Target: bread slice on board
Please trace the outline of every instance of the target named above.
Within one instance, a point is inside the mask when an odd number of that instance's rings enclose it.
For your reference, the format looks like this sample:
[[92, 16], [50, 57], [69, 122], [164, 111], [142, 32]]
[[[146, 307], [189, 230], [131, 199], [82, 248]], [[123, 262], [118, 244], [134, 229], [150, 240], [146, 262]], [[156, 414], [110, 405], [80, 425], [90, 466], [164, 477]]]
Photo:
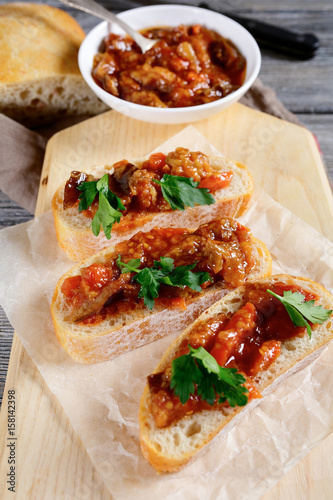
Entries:
[[[189, 415], [166, 428], [157, 428], [149, 408], [149, 389], [147, 383], [141, 399], [139, 415], [141, 448], [145, 457], [157, 471], [164, 472], [177, 471], [196, 455], [201, 448], [211, 441], [216, 434], [231, 421], [233, 417], [241, 411], [241, 407], [224, 407], [219, 409], [205, 410]], [[333, 335], [333, 321], [331, 316], [325, 323], [314, 325], [311, 339], [306, 335], [282, 342], [280, 355], [267, 370], [259, 372], [253, 379], [253, 384], [261, 392], [281, 375], [301, 360], [332, 339]], [[189, 332], [205, 322], [221, 313], [231, 315], [245, 304], [244, 299], [245, 286], [232, 291], [209, 308], [172, 343], [153, 372], [158, 374], [171, 362], [180, 345], [188, 337]], [[305, 278], [285, 275], [274, 275], [256, 282], [270, 289], [272, 285], [281, 283], [291, 287], [296, 284], [305, 291], [318, 295], [317, 305], [321, 305], [328, 309], [333, 309], [333, 296], [321, 285]]]
[[[216, 200], [216, 204], [191, 207], [187, 207], [184, 213], [178, 210], [161, 212], [147, 212], [137, 217], [136, 221], [137, 225], [125, 231], [117, 231], [117, 224], [113, 225], [110, 241], [105, 236], [102, 230], [97, 238], [90, 228], [91, 220], [78, 212], [77, 206], [64, 210], [63, 205], [65, 183], [56, 192], [52, 201], [52, 206], [58, 242], [69, 258], [78, 262], [111, 245], [115, 245], [122, 241], [130, 238], [138, 231], [149, 231], [154, 227], [183, 227], [194, 228], [211, 220], [221, 217], [238, 217], [247, 209], [253, 190], [253, 181], [248, 169], [243, 165], [221, 157], [209, 156], [209, 162], [212, 170], [218, 172], [233, 172], [233, 178], [228, 186], [215, 192], [214, 196]], [[106, 173], [113, 174], [113, 166], [105, 166], [97, 167], [91, 172], [96, 178], [100, 178]], [[149, 156], [130, 161], [140, 169]]]
[[[81, 276], [85, 269], [94, 264], [105, 265], [117, 259], [119, 251], [113, 247], [104, 250], [99, 253], [75, 266], [60, 279], [55, 290], [51, 307], [51, 312], [56, 334], [60, 343], [71, 357], [76, 361], [82, 363], [95, 363], [105, 361], [163, 337], [173, 331], [181, 331], [208, 307], [225, 295], [231, 289], [224, 279], [196, 294], [186, 301], [186, 310], [179, 307], [170, 307], [158, 302], [151, 311], [140, 301], [131, 310], [128, 305], [126, 312], [122, 310], [107, 316], [96, 324], [74, 320], [71, 316], [71, 307], [62, 291], [63, 282], [71, 277]], [[271, 274], [272, 261], [269, 252], [263, 243], [250, 235], [249, 243], [253, 265], [245, 279], [257, 279]]]
[[77, 61], [79, 47], [85, 36], [84, 32], [79, 25], [70, 15], [63, 11], [45, 4], [23, 3], [0, 4], [0, 112], [28, 126], [37, 126], [51, 121], [58, 117], [74, 115], [94, 115], [109, 109], [95, 95], [86, 84], [80, 73]]

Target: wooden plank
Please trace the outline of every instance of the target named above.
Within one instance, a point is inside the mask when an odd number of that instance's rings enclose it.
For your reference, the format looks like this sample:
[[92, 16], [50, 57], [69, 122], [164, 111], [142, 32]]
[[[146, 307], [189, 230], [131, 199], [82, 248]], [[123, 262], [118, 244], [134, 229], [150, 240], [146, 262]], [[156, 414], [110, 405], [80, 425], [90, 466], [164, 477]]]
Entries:
[[318, 116], [319, 115], [308, 115], [302, 114], [297, 116], [303, 124], [317, 137], [322, 154], [328, 177], [332, 190], [333, 188], [333, 119], [333, 115], [326, 114]]
[[[195, 127], [203, 133], [214, 145], [228, 156], [248, 164], [253, 173], [255, 182], [263, 187], [272, 195], [329, 237], [333, 236], [330, 222], [333, 214], [333, 203], [326, 176], [312, 135], [301, 128], [248, 109], [240, 105], [236, 105], [212, 119], [196, 123]], [[17, 486], [17, 498], [28, 498], [105, 499], [110, 498], [83, 447], [56, 399], [50, 392], [33, 363], [15, 337], [5, 392], [14, 387], [17, 392], [18, 477]], [[87, 169], [93, 163], [111, 162], [123, 157], [125, 151], [128, 158], [139, 156], [147, 153], [180, 130], [183, 126], [159, 126], [130, 120], [112, 111], [59, 133], [51, 140], [46, 154], [37, 209], [38, 214], [48, 209], [54, 190], [73, 168]], [[294, 472], [288, 475], [287, 484], [296, 499], [299, 492], [306, 491], [307, 477], [299, 466]], [[3, 444], [7, 436], [6, 395], [0, 419], [0, 439]], [[7, 449], [3, 447], [0, 465], [4, 477], [7, 470]], [[6, 483], [2, 480], [0, 488], [1, 498], [12, 498], [11, 493], [6, 490]], [[306, 472], [314, 473], [318, 468], [313, 460], [307, 459]], [[278, 485], [265, 499], [281, 498]], [[330, 440], [323, 444], [325, 453], [331, 458]], [[327, 482], [316, 491], [325, 492]], [[330, 471], [324, 468], [330, 461], [326, 460], [321, 471]], [[303, 496], [298, 498], [313, 499], [317, 497]]]

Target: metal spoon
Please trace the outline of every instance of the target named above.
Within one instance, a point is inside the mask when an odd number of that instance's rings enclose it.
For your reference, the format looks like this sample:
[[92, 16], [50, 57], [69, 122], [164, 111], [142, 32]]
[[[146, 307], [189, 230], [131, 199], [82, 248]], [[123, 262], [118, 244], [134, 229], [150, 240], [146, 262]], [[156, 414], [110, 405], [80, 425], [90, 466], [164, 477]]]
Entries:
[[93, 15], [97, 17], [108, 21], [116, 24], [121, 27], [124, 31], [130, 35], [141, 49], [143, 54], [144, 53], [157, 43], [160, 40], [154, 39], [148, 39], [136, 31], [132, 28], [126, 23], [120, 19], [115, 15], [93, 0], [59, 0], [63, 3], [69, 6], [83, 11]]

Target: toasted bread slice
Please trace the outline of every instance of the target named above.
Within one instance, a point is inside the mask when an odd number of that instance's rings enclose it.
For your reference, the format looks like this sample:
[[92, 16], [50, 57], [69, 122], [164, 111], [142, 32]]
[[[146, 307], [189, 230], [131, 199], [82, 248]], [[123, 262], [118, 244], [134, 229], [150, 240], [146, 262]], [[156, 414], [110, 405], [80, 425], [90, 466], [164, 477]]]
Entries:
[[[186, 227], [193, 228], [220, 217], [236, 217], [241, 215], [246, 209], [253, 191], [253, 181], [248, 169], [242, 164], [233, 162], [224, 158], [210, 156], [209, 161], [212, 170], [218, 173], [225, 172], [233, 172], [233, 178], [228, 186], [215, 192], [214, 195], [216, 204], [190, 207], [183, 212], [178, 210], [159, 212], [146, 212], [137, 216], [133, 225], [133, 214], [129, 213], [122, 218], [122, 223], [128, 221], [128, 227], [124, 232], [124, 227], [115, 223], [112, 229], [111, 240], [107, 239], [102, 230], [97, 238], [93, 233], [90, 226], [91, 220], [78, 211], [77, 206], [64, 210], [63, 205], [65, 183], [58, 189], [53, 197], [52, 206], [58, 242], [69, 258], [75, 261], [80, 261], [111, 245], [114, 246], [121, 241], [131, 238], [138, 231], [149, 231], [154, 227]], [[106, 173], [113, 174], [113, 166], [107, 166], [95, 168], [92, 174], [97, 178], [101, 177]], [[131, 162], [142, 169], [142, 163], [150, 157], [134, 160]]]
[[[67, 278], [80, 275], [82, 270], [94, 264], [104, 265], [116, 259], [119, 252], [113, 247], [104, 250], [92, 257], [75, 266], [60, 279], [56, 287], [51, 307], [51, 311], [56, 333], [61, 344], [74, 360], [81, 363], [94, 363], [104, 361], [158, 339], [175, 330], [180, 331], [193, 321], [205, 309], [221, 298], [230, 290], [230, 286], [222, 280], [196, 294], [186, 301], [186, 310], [176, 307], [170, 307], [157, 303], [151, 311], [140, 301], [133, 309], [119, 312], [109, 315], [96, 324], [73, 320], [66, 298], [62, 291], [63, 283]], [[258, 279], [271, 274], [272, 261], [269, 252], [263, 243], [250, 235], [249, 237], [253, 266], [246, 279]]]
[[[224, 406], [218, 409], [204, 410], [187, 416], [164, 428], [157, 427], [149, 409], [150, 390], [147, 383], [141, 399], [139, 415], [141, 448], [145, 457], [158, 472], [169, 472], [179, 470], [224, 427], [241, 411], [241, 407]], [[331, 316], [325, 323], [314, 325], [311, 340], [306, 334], [282, 342], [280, 355], [267, 369], [258, 373], [252, 380], [255, 388], [261, 392], [281, 375], [305, 357], [332, 339], [333, 335], [333, 320]], [[232, 291], [208, 309], [173, 342], [154, 371], [154, 373], [162, 372], [170, 363], [182, 342], [188, 337], [189, 332], [221, 313], [231, 315], [245, 305], [244, 296], [246, 285]], [[258, 283], [268, 288], [281, 283], [290, 286], [296, 285], [306, 292], [317, 295], [316, 304], [321, 305], [328, 309], [333, 309], [333, 296], [322, 286], [306, 278], [296, 277], [285, 275], [276, 275], [259, 280]]]

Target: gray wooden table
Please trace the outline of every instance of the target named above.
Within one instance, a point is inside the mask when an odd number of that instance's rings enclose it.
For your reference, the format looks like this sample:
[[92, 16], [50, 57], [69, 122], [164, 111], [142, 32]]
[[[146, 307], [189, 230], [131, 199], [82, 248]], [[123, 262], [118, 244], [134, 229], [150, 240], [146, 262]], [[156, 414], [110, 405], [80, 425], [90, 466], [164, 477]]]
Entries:
[[[278, 96], [288, 109], [296, 114], [300, 121], [317, 136], [331, 183], [333, 184], [333, 32], [333, 0], [278, 0], [227, 0], [223, 2], [211, 0], [206, 2], [213, 6], [218, 6], [225, 11], [268, 22], [300, 32], [315, 32], [321, 41], [321, 47], [313, 59], [300, 61], [289, 56], [276, 53], [270, 50], [262, 48], [262, 67], [260, 75], [264, 83], [274, 89]], [[0, 400], [1, 402], [9, 360], [13, 331], [2, 309], [0, 308]], [[0, 229], [30, 220], [33, 216], [15, 203], [0, 191]], [[72, 9], [67, 9], [58, 2], [53, 0], [45, 3], [67, 10], [76, 18], [86, 32], [98, 23], [97, 19]], [[134, 7], [140, 5], [136, 2], [124, 0], [100, 2], [111, 10], [118, 11], [126, 7]], [[166, 3], [198, 4], [199, 1], [188, 1], [174, 2], [170, 0]]]

